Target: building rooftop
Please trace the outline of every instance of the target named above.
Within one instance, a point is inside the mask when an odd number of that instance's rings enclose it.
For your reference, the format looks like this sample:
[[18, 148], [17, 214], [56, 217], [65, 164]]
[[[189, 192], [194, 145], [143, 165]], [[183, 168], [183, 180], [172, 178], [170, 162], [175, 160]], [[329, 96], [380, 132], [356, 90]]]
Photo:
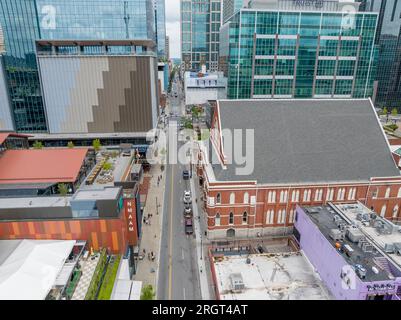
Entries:
[[36, 150], [32, 149], [26, 150], [5, 150], [0, 158], [0, 184], [17, 184], [44, 183], [75, 182], [88, 152], [88, 148], [76, 148], [72, 149], [44, 149]]
[[[394, 279], [396, 275], [393, 274], [392, 270], [384, 266], [383, 263], [388, 264], [386, 261], [386, 255], [369, 241], [363, 233], [361, 233], [356, 223], [355, 225], [343, 215], [341, 210], [342, 206], [330, 205], [325, 206], [313, 207], [303, 207], [304, 211], [319, 230], [343, 258], [349, 266], [361, 265], [366, 271], [365, 276], [360, 280], [367, 282], [384, 281]], [[332, 239], [333, 232], [344, 230], [341, 239]], [[350, 230], [355, 236], [349, 235]], [[370, 215], [371, 211], [367, 209]], [[341, 248], [336, 246], [341, 246]]]
[[[311, 300], [327, 300], [332, 298], [322, 282], [314, 271], [312, 267], [306, 259], [300, 252], [290, 252], [281, 254], [268, 254], [240, 256], [226, 256], [218, 260], [216, 258], [214, 264], [216, 273], [218, 288], [221, 300]], [[232, 292], [232, 275], [239, 280], [241, 278], [245, 288], [240, 292]], [[247, 257], [249, 257], [251, 264], [246, 264]]]
[[74, 195], [72, 199], [77, 201], [82, 200], [113, 200], [117, 199], [120, 193], [120, 187], [105, 187], [107, 188], [95, 189], [81, 189], [77, 191]]
[[[347, 218], [363, 232], [365, 236], [382, 250], [384, 251], [387, 257], [388, 257], [399, 266], [401, 271], [401, 252], [397, 253], [393, 251], [393, 245], [397, 244], [401, 245], [401, 226], [396, 225], [386, 219], [382, 218], [359, 202], [349, 205], [346, 204], [342, 205], [335, 205], [344, 215]], [[376, 219], [367, 221], [361, 221], [360, 218], [363, 213], [370, 214]]]
[[3, 256], [0, 260], [0, 300], [44, 300], [53, 286], [56, 282], [57, 277], [60, 273], [76, 242], [75, 240], [60, 241], [58, 240], [2, 240], [0, 243], [0, 250]]
[[28, 138], [32, 136], [30, 135], [20, 134], [12, 132], [0, 132], [0, 145], [4, 143], [6, 139], [10, 138], [8, 137], [19, 138]]
[[[242, 129], [244, 134], [245, 129], [254, 129], [254, 169], [250, 175], [236, 175], [236, 165], [229, 163], [225, 170], [219, 165], [214, 167], [215, 180], [226, 181], [240, 180], [245, 181], [254, 180], [260, 183], [301, 183], [363, 181], [367, 181], [374, 177], [390, 177], [401, 176], [395, 164], [386, 138], [370, 100], [364, 99], [334, 99], [330, 100], [296, 99], [272, 99], [268, 100], [222, 100], [218, 101], [222, 129]], [[245, 153], [246, 139], [242, 138], [242, 149]]]

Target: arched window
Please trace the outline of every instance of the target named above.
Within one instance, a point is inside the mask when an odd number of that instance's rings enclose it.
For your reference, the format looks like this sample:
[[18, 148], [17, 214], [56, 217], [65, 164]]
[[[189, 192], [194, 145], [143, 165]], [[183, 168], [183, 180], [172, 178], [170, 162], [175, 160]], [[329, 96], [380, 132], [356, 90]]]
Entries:
[[232, 192], [230, 195], [230, 204], [235, 204], [235, 193]]
[[285, 203], [287, 200], [288, 192], [286, 190], [282, 190], [280, 193], [280, 203]]
[[338, 191], [337, 196], [337, 200], [341, 200], [340, 201], [344, 200], [345, 192], [345, 188], [340, 188]]
[[220, 226], [221, 221], [220, 216], [220, 215], [218, 212], [215, 217], [215, 226]]
[[274, 210], [268, 210], [266, 216], [266, 224], [273, 224], [274, 222]]
[[242, 224], [247, 224], [247, 220], [248, 216], [247, 217], [247, 212], [244, 212], [243, 215], [242, 220]]
[[401, 198], [401, 186], [398, 190], [398, 192], [397, 197], [400, 198]]
[[268, 196], [268, 203], [275, 203], [276, 193], [275, 191], [269, 191]]
[[386, 190], [385, 194], [385, 198], [389, 198], [390, 196], [390, 189], [391, 191], [390, 187], [387, 187]]
[[352, 187], [354, 188], [350, 188], [348, 194], [348, 200], [355, 200], [356, 192], [356, 188]]
[[230, 211], [229, 218], [229, 224], [232, 224], [230, 225], [234, 224], [234, 214], [231, 212]]
[[386, 205], [383, 205], [381, 209], [380, 215], [381, 217], [385, 217], [387, 207], [386, 209]]
[[399, 208], [398, 204], [394, 206], [393, 211], [393, 218], [397, 218], [398, 216], [398, 212]]
[[334, 190], [333, 188], [329, 188], [327, 192], [326, 201], [332, 201], [334, 196]]
[[247, 191], [244, 195], [244, 202], [243, 200], [244, 204], [248, 204], [249, 202], [249, 194]]
[[314, 200], [316, 201], [320, 201], [322, 200], [323, 190], [321, 189], [317, 189], [315, 192], [315, 196]]
[[309, 188], [308, 190], [304, 190], [303, 201], [305, 202], [309, 202], [311, 197], [311, 191]]
[[216, 198], [216, 204], [221, 204], [221, 194], [219, 193], [217, 193]]

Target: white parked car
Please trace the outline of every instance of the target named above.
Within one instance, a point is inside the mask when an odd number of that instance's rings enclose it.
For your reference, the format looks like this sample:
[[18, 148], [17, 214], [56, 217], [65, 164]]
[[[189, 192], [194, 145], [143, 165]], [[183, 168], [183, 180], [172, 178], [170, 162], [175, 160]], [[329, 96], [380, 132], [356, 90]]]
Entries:
[[188, 204], [192, 203], [192, 199], [191, 192], [187, 190], [187, 191], [184, 192], [184, 198], [183, 196], [184, 203]]

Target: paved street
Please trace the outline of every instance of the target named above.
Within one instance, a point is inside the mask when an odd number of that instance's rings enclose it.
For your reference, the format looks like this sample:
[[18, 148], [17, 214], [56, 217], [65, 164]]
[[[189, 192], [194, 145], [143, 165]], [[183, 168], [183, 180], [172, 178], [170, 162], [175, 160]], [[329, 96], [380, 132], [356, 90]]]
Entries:
[[[166, 175], [164, 213], [162, 236], [162, 244], [160, 258], [160, 263], [158, 289], [158, 299], [181, 299], [186, 300], [197, 299], [201, 299], [200, 284], [198, 274], [198, 270], [195, 240], [193, 235], [190, 236], [185, 234], [184, 225], [184, 207], [182, 197], [185, 190], [191, 190], [189, 181], [182, 180], [182, 172], [186, 167], [182, 165], [167, 165]], [[170, 99], [170, 109], [173, 113], [173, 117], [170, 119], [169, 126], [175, 126], [179, 120], [179, 117], [183, 112], [183, 99], [180, 86], [174, 83], [172, 93], [177, 92], [179, 97]], [[179, 147], [183, 142], [179, 142]], [[178, 117], [174, 117], [176, 113]]]

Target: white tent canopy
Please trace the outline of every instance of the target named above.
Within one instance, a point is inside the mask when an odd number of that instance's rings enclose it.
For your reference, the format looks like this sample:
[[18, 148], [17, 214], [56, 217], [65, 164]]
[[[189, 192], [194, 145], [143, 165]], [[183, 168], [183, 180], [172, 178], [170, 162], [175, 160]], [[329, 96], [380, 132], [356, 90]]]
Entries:
[[[76, 242], [75, 240], [21, 240], [20, 242], [0, 264], [0, 300], [44, 300], [55, 283], [57, 277]], [[7, 244], [2, 246], [1, 244], [11, 240], [0, 241], [0, 252], [3, 247], [7, 247]]]

